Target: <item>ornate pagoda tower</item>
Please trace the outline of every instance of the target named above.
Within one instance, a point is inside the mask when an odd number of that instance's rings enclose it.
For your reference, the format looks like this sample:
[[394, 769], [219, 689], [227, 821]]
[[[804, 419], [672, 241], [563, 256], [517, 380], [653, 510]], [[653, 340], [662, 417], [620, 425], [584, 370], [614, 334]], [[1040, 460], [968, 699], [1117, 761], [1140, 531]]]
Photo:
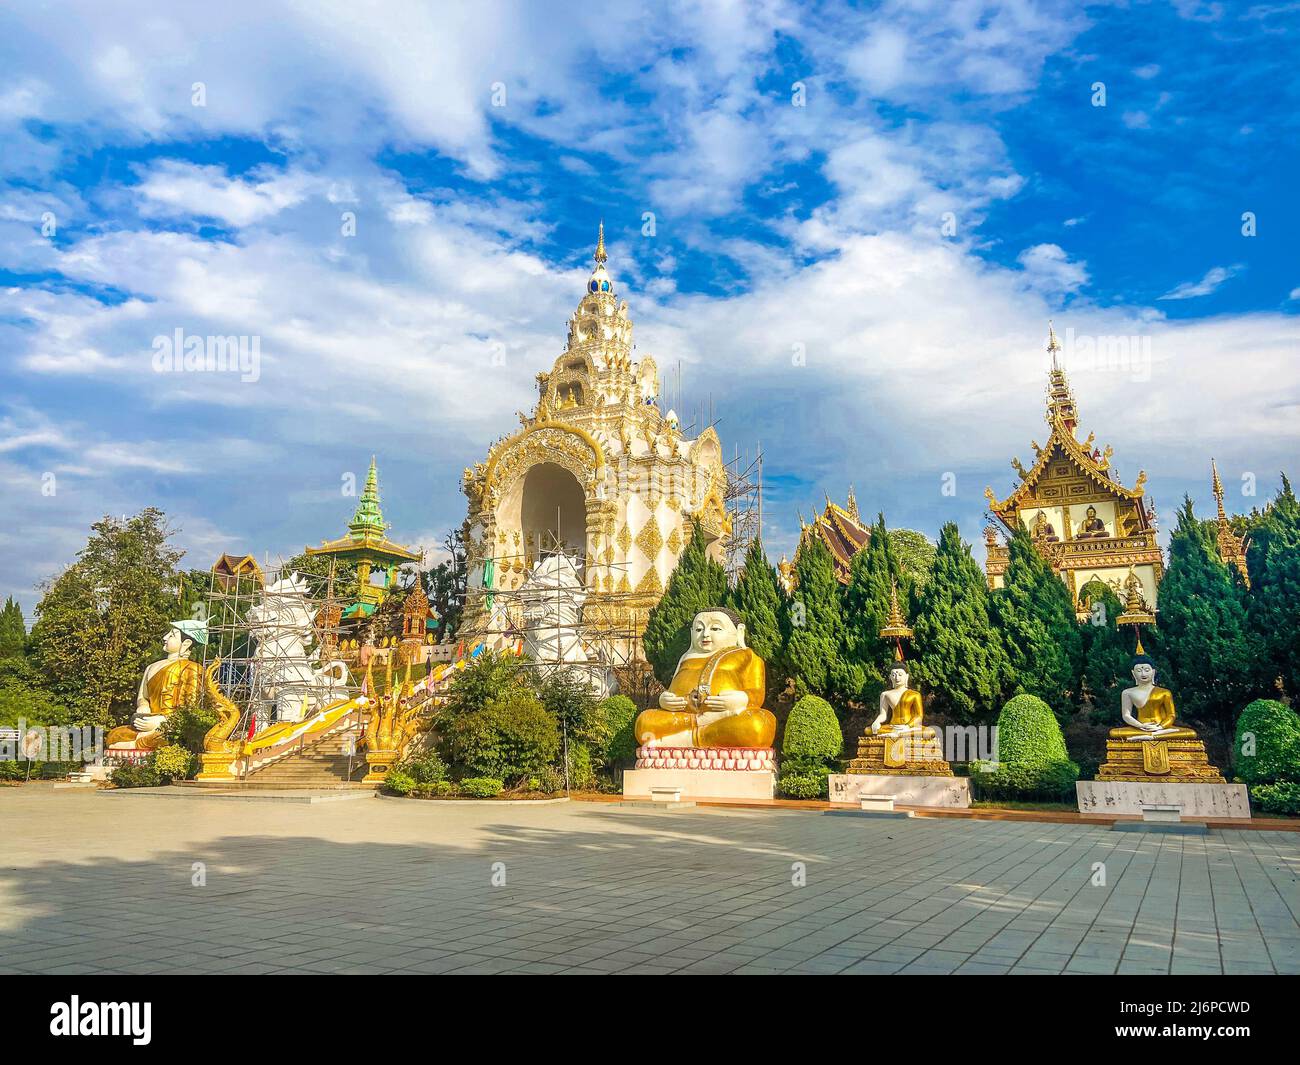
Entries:
[[465, 631], [488, 630], [497, 592], [516, 592], [536, 565], [560, 551], [574, 559], [588, 594], [583, 618], [638, 634], [648, 612], [659, 600], [697, 519], [708, 539], [710, 553], [721, 562], [730, 527], [724, 504], [727, 480], [719, 437], [711, 427], [694, 439], [684, 438], [675, 411], [660, 412], [658, 368], [650, 356], [633, 359], [632, 322], [608, 272], [602, 222], [587, 288], [569, 322], [566, 346], [549, 371], [537, 374], [538, 399], [531, 414], [520, 413], [521, 429], [491, 446], [485, 461], [464, 470], [462, 488], [468, 498], [467, 547], [469, 573]]
[[1246, 553], [1246, 543], [1233, 532], [1225, 510], [1223, 486], [1217, 470], [1217, 465], [1212, 458], [1212, 488], [1217, 508], [1217, 544], [1220, 556], [1226, 566], [1238, 568], [1248, 589], [1250, 584]]
[[[1036, 461], [1027, 469], [1015, 458], [1011, 463], [1021, 480], [1008, 497], [998, 501], [990, 487], [984, 490], [991, 512], [1007, 533], [1021, 527], [1028, 531], [1039, 551], [1066, 583], [1081, 615], [1088, 609], [1080, 600], [1080, 591], [1094, 578], [1111, 586], [1123, 602], [1130, 572], [1137, 578], [1143, 602], [1154, 610], [1164, 562], [1156, 540], [1156, 513], [1145, 495], [1146, 472], [1140, 471], [1131, 489], [1117, 481], [1111, 465], [1112, 447], [1096, 448], [1092, 432], [1081, 442], [1077, 437], [1078, 415], [1075, 400], [1059, 362], [1060, 345], [1049, 322], [1048, 352], [1051, 358], [1046, 417], [1050, 433], [1045, 446], [1032, 441]], [[987, 579], [990, 589], [1000, 588], [1008, 562], [1008, 548], [1000, 542], [996, 525], [985, 530]]]
[[[811, 523], [805, 523], [800, 514], [800, 537], [795, 554], [796, 563], [805, 543], [811, 537], [821, 538], [831, 553], [836, 579], [842, 584], [848, 584], [850, 577], [850, 569], [853, 557], [865, 547], [870, 538], [870, 528], [862, 522], [854, 490], [851, 485], [845, 506], [841, 507], [827, 496], [825, 509], [820, 515], [816, 515]], [[792, 563], [785, 563], [789, 570], [779, 570], [789, 592], [795, 584]]]

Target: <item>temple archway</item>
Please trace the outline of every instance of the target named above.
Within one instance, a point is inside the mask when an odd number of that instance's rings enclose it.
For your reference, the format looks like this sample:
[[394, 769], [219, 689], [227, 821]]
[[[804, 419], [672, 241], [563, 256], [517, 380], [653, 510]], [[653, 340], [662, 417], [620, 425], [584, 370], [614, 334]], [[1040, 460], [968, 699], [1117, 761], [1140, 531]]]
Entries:
[[520, 524], [526, 546], [531, 546], [531, 565], [560, 551], [578, 560], [586, 554], [586, 500], [583, 487], [573, 473], [557, 464], [544, 461], [530, 468], [524, 476], [520, 504]]

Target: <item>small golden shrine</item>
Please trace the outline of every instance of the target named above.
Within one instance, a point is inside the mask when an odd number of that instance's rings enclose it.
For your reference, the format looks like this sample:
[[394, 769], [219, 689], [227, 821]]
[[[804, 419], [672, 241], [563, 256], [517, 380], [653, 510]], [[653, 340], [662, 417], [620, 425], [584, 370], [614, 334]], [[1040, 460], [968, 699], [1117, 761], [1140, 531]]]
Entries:
[[1224, 507], [1224, 489], [1217, 470], [1217, 466], [1212, 458], [1212, 486], [1217, 508], [1217, 544], [1220, 556], [1223, 562], [1230, 567], [1235, 567], [1241, 574], [1246, 586], [1251, 586], [1247, 564], [1245, 542], [1233, 532]]
[[[1146, 471], [1140, 471], [1131, 489], [1120, 483], [1111, 465], [1112, 447], [1097, 448], [1092, 432], [1083, 441], [1077, 438], [1078, 415], [1075, 400], [1059, 362], [1061, 346], [1049, 322], [1048, 351], [1051, 357], [1046, 416], [1050, 434], [1044, 446], [1032, 441], [1036, 461], [1028, 469], [1016, 458], [1011, 463], [1021, 481], [1007, 498], [998, 501], [990, 487], [984, 490], [991, 512], [1007, 534], [1021, 527], [1028, 531], [1038, 551], [1066, 583], [1081, 617], [1088, 611], [1079, 594], [1093, 579], [1109, 584], [1120, 596], [1130, 573], [1140, 582], [1144, 601], [1155, 607], [1164, 561], [1158, 544], [1155, 508], [1145, 496]], [[1001, 588], [1010, 550], [999, 538], [999, 528], [992, 524], [985, 531], [987, 581], [991, 589]]]
[[211, 569], [215, 582], [225, 590], [229, 591], [237, 586], [246, 587], [260, 587], [263, 582], [263, 573], [255, 558], [251, 555], [239, 556], [223, 553], [213, 565]]

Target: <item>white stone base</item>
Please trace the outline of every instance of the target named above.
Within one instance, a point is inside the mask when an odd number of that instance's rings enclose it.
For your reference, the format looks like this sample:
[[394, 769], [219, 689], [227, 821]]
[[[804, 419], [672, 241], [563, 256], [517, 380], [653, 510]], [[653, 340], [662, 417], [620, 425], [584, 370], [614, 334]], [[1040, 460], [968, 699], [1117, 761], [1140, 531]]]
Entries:
[[1182, 819], [1202, 817], [1247, 819], [1251, 817], [1247, 788], [1245, 784], [1181, 783], [1162, 783], [1131, 781], [1095, 781], [1077, 781], [1076, 788], [1079, 811], [1084, 814], [1143, 814], [1143, 806], [1172, 805], [1180, 807]]
[[775, 774], [770, 771], [755, 771], [687, 769], [635, 769], [624, 771], [623, 792], [625, 796], [650, 799], [654, 788], [679, 788], [683, 799], [773, 799], [775, 794]]
[[829, 797], [832, 802], [859, 805], [863, 796], [878, 795], [893, 795], [895, 804], [902, 806], [955, 808], [968, 809], [971, 804], [969, 780], [963, 777], [906, 775], [860, 774], [834, 774], [829, 777]]

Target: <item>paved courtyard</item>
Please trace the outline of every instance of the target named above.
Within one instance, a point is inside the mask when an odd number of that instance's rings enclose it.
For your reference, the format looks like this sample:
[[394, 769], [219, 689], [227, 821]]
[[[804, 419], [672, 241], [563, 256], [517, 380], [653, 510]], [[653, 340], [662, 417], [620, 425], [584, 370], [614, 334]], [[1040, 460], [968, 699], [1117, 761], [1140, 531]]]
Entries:
[[1299, 973], [1300, 964], [1300, 834], [1227, 830], [1200, 837], [1117, 832], [1093, 826], [932, 819], [874, 820], [801, 812], [630, 809], [604, 804], [480, 805], [373, 799], [313, 805], [54, 791], [47, 786], [0, 789], [0, 973], [251, 972], [1038, 973]]

